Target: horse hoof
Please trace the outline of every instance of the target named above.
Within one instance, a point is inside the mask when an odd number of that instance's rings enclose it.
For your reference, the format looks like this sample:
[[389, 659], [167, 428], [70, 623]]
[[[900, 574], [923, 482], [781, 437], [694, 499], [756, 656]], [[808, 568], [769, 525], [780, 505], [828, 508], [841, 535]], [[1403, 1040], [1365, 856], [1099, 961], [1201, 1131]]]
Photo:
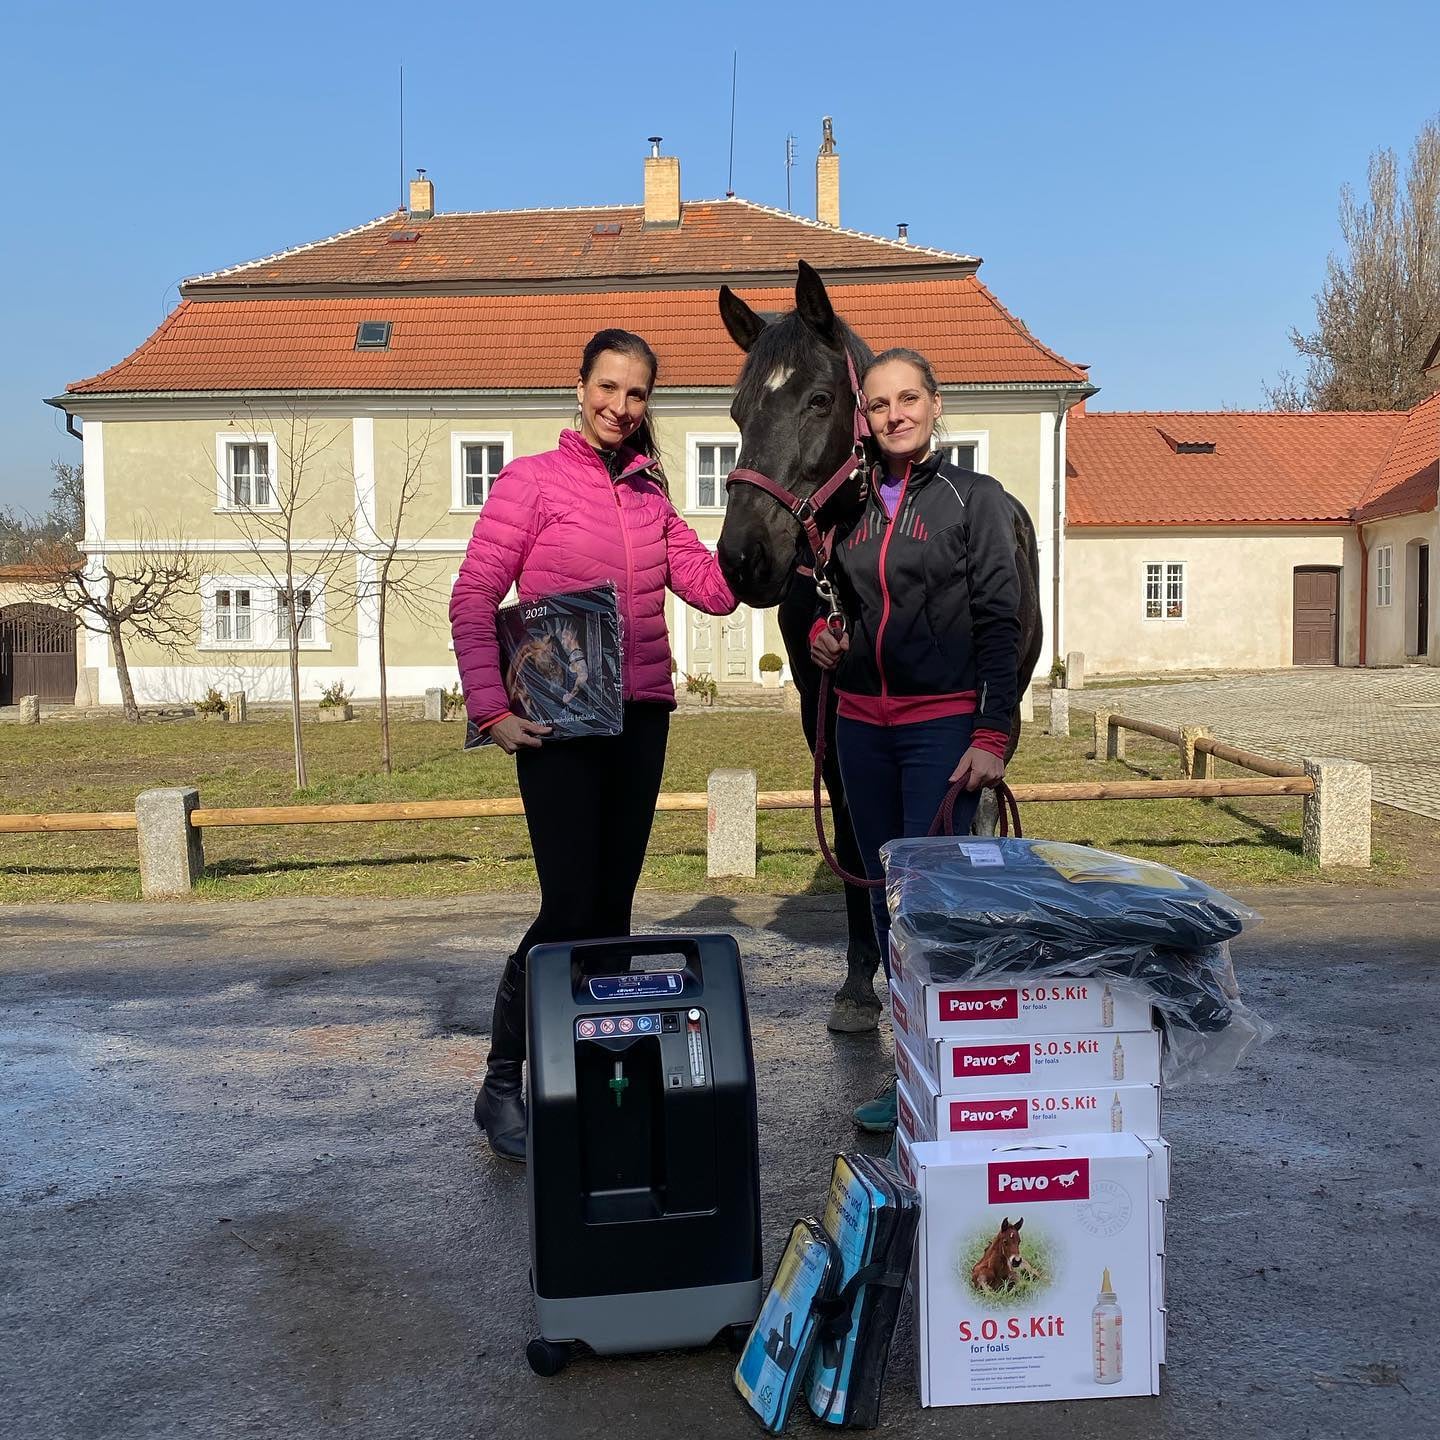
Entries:
[[872, 1032], [878, 1028], [881, 1008], [878, 1002], [862, 1003], [846, 998], [837, 997], [833, 1003], [831, 1012], [825, 1027], [832, 1032], [850, 1034]]

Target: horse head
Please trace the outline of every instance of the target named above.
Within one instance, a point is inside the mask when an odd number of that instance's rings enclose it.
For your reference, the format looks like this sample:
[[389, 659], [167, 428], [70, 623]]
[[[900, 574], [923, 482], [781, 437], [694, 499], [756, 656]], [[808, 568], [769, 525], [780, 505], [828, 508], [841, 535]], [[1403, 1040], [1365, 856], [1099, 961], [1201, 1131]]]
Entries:
[[[795, 310], [770, 323], [724, 285], [719, 294], [719, 309], [728, 333], [746, 354], [731, 412], [741, 434], [737, 468], [758, 472], [801, 501], [815, 493], [845, 462], [855, 443], [855, 404], [846, 352], [860, 374], [872, 352], [835, 313], [821, 276], [802, 259], [795, 289]], [[731, 486], [716, 556], [731, 587], [741, 602], [760, 607], [778, 604], [788, 589], [797, 567], [810, 559], [800, 522], [771, 494], [751, 483]], [[859, 478], [823, 506], [822, 528], [831, 525], [859, 502]]]

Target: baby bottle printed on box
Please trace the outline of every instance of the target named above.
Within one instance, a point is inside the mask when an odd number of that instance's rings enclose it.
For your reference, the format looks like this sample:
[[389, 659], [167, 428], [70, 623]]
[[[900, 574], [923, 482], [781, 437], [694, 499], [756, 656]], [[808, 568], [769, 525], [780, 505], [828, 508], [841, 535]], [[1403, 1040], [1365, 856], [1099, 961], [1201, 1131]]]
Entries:
[[1096, 1304], [1092, 1312], [1092, 1328], [1094, 1379], [1099, 1384], [1118, 1383], [1123, 1377], [1122, 1315], [1117, 1295], [1113, 1288], [1110, 1269], [1106, 1268], [1103, 1273], [1102, 1282]]

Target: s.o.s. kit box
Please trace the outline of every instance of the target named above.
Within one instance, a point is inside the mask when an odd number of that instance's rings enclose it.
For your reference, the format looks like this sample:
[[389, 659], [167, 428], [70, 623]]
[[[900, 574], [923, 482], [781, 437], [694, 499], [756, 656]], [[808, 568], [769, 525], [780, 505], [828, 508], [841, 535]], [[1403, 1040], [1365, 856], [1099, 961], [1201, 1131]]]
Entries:
[[1063, 979], [1020, 985], [975, 985], [920, 981], [906, 968], [901, 949], [892, 939], [890, 985], [903, 989], [917, 1029], [932, 1037], [975, 1037], [1142, 1030], [1152, 1026], [1149, 998], [1139, 989], [1097, 978]]
[[1075, 1135], [1046, 1144], [992, 1146], [969, 1141], [919, 1142], [903, 1146], [902, 1170], [910, 1172], [922, 1201], [916, 1284], [922, 1404], [929, 1406], [1158, 1395], [1163, 1323], [1155, 1238], [1155, 1160], [1149, 1147], [1131, 1135]]
[[1159, 1085], [1161, 1078], [1161, 1036], [1156, 1030], [1023, 1035], [1003, 1040], [995, 1036], [975, 1040], [932, 1037], [924, 1033], [922, 1016], [911, 1011], [905, 990], [897, 985], [890, 993], [893, 1021], [911, 1055], [941, 1095], [996, 1093], [1001, 1086], [1024, 1093], [1119, 1084]]

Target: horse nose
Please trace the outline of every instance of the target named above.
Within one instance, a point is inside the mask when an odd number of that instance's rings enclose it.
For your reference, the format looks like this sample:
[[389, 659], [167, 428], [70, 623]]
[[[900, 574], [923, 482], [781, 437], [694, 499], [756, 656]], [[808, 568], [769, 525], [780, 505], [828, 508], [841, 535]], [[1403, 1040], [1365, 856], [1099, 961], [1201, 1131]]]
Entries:
[[730, 579], [743, 585], [754, 579], [761, 555], [761, 548], [755, 543], [726, 544], [723, 540], [717, 547], [717, 552], [722, 568]]

